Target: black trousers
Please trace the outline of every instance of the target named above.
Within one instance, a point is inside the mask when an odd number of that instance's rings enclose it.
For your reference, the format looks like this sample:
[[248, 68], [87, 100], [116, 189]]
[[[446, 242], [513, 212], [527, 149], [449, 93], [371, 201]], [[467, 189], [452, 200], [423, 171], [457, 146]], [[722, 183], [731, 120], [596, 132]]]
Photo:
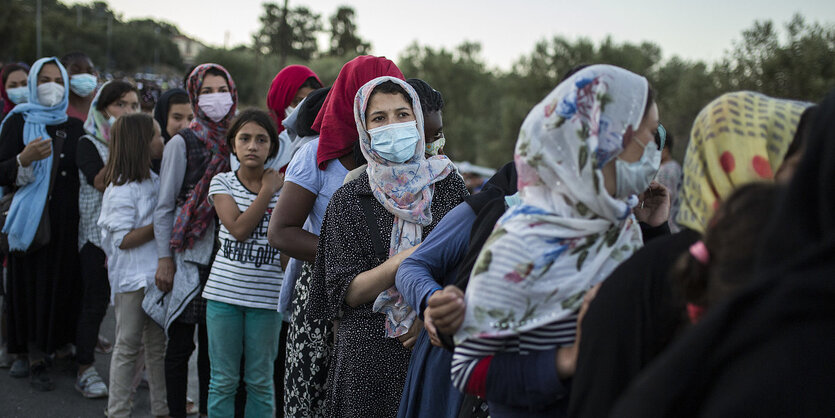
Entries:
[[97, 344], [100, 325], [106, 313], [110, 298], [110, 287], [107, 274], [105, 253], [98, 247], [88, 241], [82, 248], [79, 254], [83, 291], [80, 313], [77, 324], [76, 336], [77, 362], [81, 365], [89, 365], [94, 363], [94, 351]]
[[188, 380], [188, 361], [195, 348], [194, 339], [195, 326], [197, 326], [198, 336], [198, 355], [197, 359], [199, 390], [199, 405], [201, 414], [207, 414], [207, 403], [210, 372], [206, 323], [204, 318], [197, 324], [188, 324], [175, 321], [170, 325], [168, 332], [168, 340], [165, 359], [165, 375], [169, 415], [173, 418], [186, 418], [186, 403]]

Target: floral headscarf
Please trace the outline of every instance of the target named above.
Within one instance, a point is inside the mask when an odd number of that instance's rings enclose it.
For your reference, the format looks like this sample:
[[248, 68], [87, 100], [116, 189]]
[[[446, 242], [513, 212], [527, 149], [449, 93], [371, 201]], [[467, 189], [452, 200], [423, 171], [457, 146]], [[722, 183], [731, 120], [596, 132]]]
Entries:
[[[354, 103], [354, 114], [362, 152], [368, 162], [367, 172], [371, 189], [377, 201], [384, 206], [386, 210], [394, 215], [390, 244], [389, 257], [419, 244], [422, 239], [422, 228], [432, 223], [431, 203], [434, 192], [434, 184], [453, 172], [454, 166], [450, 159], [443, 155], [424, 158], [425, 141], [423, 127], [423, 116], [418, 95], [410, 85], [399, 78], [384, 76], [373, 79], [361, 87], [356, 95]], [[393, 163], [383, 158], [370, 148], [370, 138], [367, 131], [365, 114], [371, 94], [375, 87], [387, 81], [391, 81], [401, 86], [409, 94], [420, 137], [413, 156], [404, 163]], [[388, 337], [396, 337], [405, 334], [416, 318], [416, 314], [409, 306], [396, 288], [392, 287], [380, 294], [373, 304], [373, 311], [386, 314], [386, 333]]]
[[[181, 211], [175, 221], [170, 243], [173, 249], [182, 251], [193, 246], [195, 241], [201, 238], [209, 223], [215, 215], [214, 207], [207, 199], [210, 181], [216, 174], [230, 171], [230, 152], [225, 137], [229, 121], [234, 117], [238, 99], [235, 84], [231, 76], [225, 68], [217, 64], [208, 63], [197, 66], [192, 72], [189, 77], [187, 89], [194, 116], [189, 128], [206, 147], [212, 156], [203, 176], [188, 195]], [[212, 121], [198, 105], [198, 97], [206, 72], [212, 68], [218, 69], [225, 74], [228, 87], [233, 103], [230, 109], [224, 118], [217, 122]]]
[[795, 133], [802, 112], [812, 104], [789, 100], [772, 98], [755, 92], [742, 91], [724, 94], [707, 105], [699, 114], [694, 123], [684, 162], [684, 178], [681, 193], [681, 205], [676, 220], [678, 224], [702, 232], [721, 201], [742, 185], [755, 181], [772, 181], [774, 173], [781, 164]]
[[521, 204], [511, 209], [497, 223], [476, 261], [466, 294], [466, 315], [462, 327], [455, 337], [459, 343], [466, 340], [516, 335], [568, 317], [579, 309], [584, 293], [592, 286], [606, 278], [616, 267], [642, 245], [641, 231], [630, 211], [634, 203], [614, 198], [606, 191], [601, 168], [623, 151], [624, 134], [637, 129], [642, 119], [648, 92], [646, 79], [623, 69], [607, 65], [594, 65], [581, 70], [559, 85], [529, 113], [521, 128], [515, 151], [515, 160]]

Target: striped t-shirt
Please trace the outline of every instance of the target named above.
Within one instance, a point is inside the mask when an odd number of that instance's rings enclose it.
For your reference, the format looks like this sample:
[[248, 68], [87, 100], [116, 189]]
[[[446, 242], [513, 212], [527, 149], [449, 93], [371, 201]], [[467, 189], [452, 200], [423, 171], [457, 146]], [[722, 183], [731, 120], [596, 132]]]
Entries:
[[[210, 274], [203, 293], [203, 297], [210, 300], [241, 306], [275, 310], [277, 305], [283, 274], [280, 264], [279, 251], [269, 245], [267, 235], [270, 216], [278, 198], [278, 193], [272, 197], [266, 213], [246, 241], [240, 242], [230, 233], [226, 226], [221, 224], [219, 233], [220, 247], [211, 268]], [[241, 183], [235, 172], [225, 172], [217, 175], [212, 179], [209, 190], [209, 201], [213, 202], [213, 196], [223, 194], [231, 196], [242, 213], [247, 210], [258, 194], [249, 190]]]

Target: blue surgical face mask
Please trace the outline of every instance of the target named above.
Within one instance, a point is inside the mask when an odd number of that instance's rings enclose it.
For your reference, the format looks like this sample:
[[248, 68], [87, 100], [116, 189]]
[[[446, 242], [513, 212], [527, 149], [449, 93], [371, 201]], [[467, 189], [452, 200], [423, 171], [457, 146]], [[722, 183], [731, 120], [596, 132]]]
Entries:
[[639, 140], [635, 139], [644, 149], [642, 156], [638, 161], [629, 163], [620, 159], [616, 159], [616, 192], [615, 197], [620, 199], [629, 197], [631, 195], [641, 193], [647, 189], [658, 171], [660, 167], [661, 157], [661, 151], [655, 143], [651, 141], [647, 144], [642, 144]]
[[10, 101], [17, 105], [23, 103], [27, 103], [29, 98], [29, 90], [27, 86], [23, 86], [21, 87], [11, 88], [6, 91], [9, 97]]
[[410, 121], [408, 122], [390, 124], [372, 129], [368, 131], [371, 138], [371, 149], [375, 151], [381, 157], [389, 161], [396, 163], [402, 163], [412, 158], [415, 154], [415, 149], [417, 144], [420, 139], [420, 134], [417, 128], [416, 121]]
[[111, 115], [108, 119], [108, 125], [112, 127], [115, 123], [117, 119], [117, 118]]
[[97, 88], [97, 79], [94, 75], [86, 73], [81, 73], [79, 74], [75, 74], [70, 77], [70, 90], [80, 97], [88, 97]]
[[425, 148], [425, 154], [433, 156], [439, 155], [440, 151], [441, 151], [445, 144], [445, 137], [442, 137], [431, 143], [426, 143]]
[[504, 197], [506, 205], [509, 207], [513, 207], [518, 205], [522, 203], [521, 197], [518, 192], [512, 195], [507, 195]]

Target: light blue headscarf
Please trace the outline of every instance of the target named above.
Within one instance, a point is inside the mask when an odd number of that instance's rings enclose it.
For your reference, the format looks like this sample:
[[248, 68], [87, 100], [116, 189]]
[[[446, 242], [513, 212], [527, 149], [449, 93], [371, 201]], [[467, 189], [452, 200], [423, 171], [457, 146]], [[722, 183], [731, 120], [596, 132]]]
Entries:
[[[69, 87], [67, 72], [58, 59], [54, 57], [40, 59], [33, 64], [28, 76], [28, 85], [30, 97], [29, 103], [18, 105], [7, 116], [0, 127], [1, 133], [2, 127], [11, 115], [18, 113], [22, 114], [24, 119], [23, 141], [24, 145], [39, 137], [50, 138], [45, 127], [61, 124], [67, 120], [67, 114]], [[33, 162], [34, 168], [35, 180], [19, 189], [14, 196], [5, 224], [2, 231], [8, 235], [9, 246], [11, 250], [25, 251], [29, 248], [37, 230], [47, 200], [54, 153], [44, 159]], [[58, 104], [49, 108], [40, 104], [37, 89], [39, 72], [46, 63], [54, 63], [60, 69], [65, 89], [63, 100]]]

